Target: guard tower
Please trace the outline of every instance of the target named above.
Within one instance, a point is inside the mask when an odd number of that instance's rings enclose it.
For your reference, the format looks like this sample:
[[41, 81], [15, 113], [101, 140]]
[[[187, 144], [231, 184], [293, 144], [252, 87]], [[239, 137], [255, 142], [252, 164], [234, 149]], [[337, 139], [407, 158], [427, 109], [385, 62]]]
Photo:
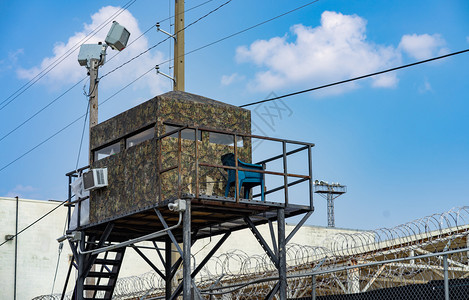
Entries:
[[[180, 91], [173, 91], [156, 97], [93, 127], [90, 133], [91, 165], [67, 174], [70, 184], [82, 179], [90, 191], [73, 196], [70, 188], [68, 200], [70, 224], [66, 237], [71, 245], [75, 263], [70, 264], [69, 275], [75, 264], [78, 273], [73, 299], [111, 299], [125, 252], [132, 247], [164, 280], [164, 299], [174, 299], [181, 295], [186, 299], [191, 299], [191, 294], [200, 296], [202, 288], [195, 284], [196, 275], [232, 232], [246, 228], [250, 229], [277, 269], [279, 277], [271, 283], [271, 291], [265, 294], [267, 299], [278, 293], [280, 299], [286, 299], [287, 284], [285, 246], [313, 212], [312, 143], [287, 140], [251, 135], [250, 111], [218, 101]], [[198, 239], [218, 235], [223, 235], [207, 256], [192, 270], [191, 247]], [[278, 154], [252, 163], [252, 142], [256, 139], [266, 140], [278, 146]], [[140, 241], [151, 241], [158, 252], [163, 268], [159, 268], [139, 248]], [[296, 153], [302, 153], [308, 170], [304, 175], [287, 170], [288, 163]], [[303, 215], [297, 227], [287, 236], [285, 232], [285, 218]], [[271, 244], [259, 233], [255, 226], [267, 223], [271, 225]], [[174, 284], [175, 273], [182, 265], [183, 281]], [[177, 260], [172, 258], [171, 244], [175, 246], [180, 256]], [[90, 177], [104, 184], [93, 186], [86, 182]], [[289, 189], [300, 188], [294, 195], [299, 199], [291, 199]], [[279, 162], [282, 167], [281, 171], [270, 166]], [[271, 224], [277, 222], [277, 232]], [[277, 187], [273, 182], [282, 182]]]

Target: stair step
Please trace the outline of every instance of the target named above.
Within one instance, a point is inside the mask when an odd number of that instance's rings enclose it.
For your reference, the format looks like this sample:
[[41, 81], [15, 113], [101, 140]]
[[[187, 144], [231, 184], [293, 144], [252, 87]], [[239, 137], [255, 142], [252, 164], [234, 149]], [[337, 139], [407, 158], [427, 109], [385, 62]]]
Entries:
[[96, 259], [95, 262], [95, 264], [108, 265], [119, 265], [121, 262], [121, 260], [105, 259]]
[[105, 291], [109, 291], [113, 289], [113, 287], [112, 286], [102, 285], [84, 285], [83, 289], [86, 290], [92, 290]]
[[117, 276], [118, 275], [114, 273], [104, 272], [96, 272], [90, 271], [87, 277], [98, 278], [116, 278]]

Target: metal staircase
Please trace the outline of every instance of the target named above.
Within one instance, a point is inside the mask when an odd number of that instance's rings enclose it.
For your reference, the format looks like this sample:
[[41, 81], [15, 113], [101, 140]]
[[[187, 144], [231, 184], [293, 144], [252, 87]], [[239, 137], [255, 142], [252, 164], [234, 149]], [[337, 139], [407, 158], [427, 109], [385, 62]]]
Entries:
[[[117, 282], [118, 275], [122, 264], [126, 247], [123, 247], [118, 249], [108, 251], [99, 255], [95, 258], [90, 270], [87, 274], [83, 288], [84, 294], [84, 299], [103, 299], [110, 300]], [[76, 299], [76, 287], [72, 299]]]

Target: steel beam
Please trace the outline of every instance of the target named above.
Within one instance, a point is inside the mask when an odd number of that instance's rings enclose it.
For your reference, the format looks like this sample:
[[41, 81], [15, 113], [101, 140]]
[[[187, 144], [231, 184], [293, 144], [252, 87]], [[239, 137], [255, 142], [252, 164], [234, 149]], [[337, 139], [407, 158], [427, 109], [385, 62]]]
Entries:
[[191, 300], [191, 287], [192, 283], [191, 276], [191, 262], [190, 264], [191, 258], [191, 202], [186, 200], [186, 210], [184, 211], [183, 226], [183, 286], [183, 300]]
[[[183, 254], [183, 251], [178, 244], [176, 239], [170, 230], [166, 232], [167, 233], [173, 243], [181, 256], [182, 258]], [[157, 208], [154, 209], [160, 221], [164, 227], [165, 229], [169, 228], [161, 213]], [[183, 222], [183, 226], [184, 228], [184, 224]]]
[[272, 243], [274, 250], [275, 255], [278, 255], [278, 251], [277, 244], [273, 227], [272, 221], [270, 219], [268, 220], [270, 233], [271, 235]]
[[271, 250], [269, 246], [256, 227], [250, 218], [246, 216], [245, 218], [244, 216], [244, 220], [254, 235], [261, 246], [274, 264], [277, 269], [279, 265], [278, 257], [277, 259], [277, 257], [273, 251]]
[[165, 299], [168, 300], [170, 299], [172, 292], [172, 282], [171, 282], [174, 275], [172, 273], [172, 252], [171, 245], [172, 243], [169, 237], [166, 237], [165, 242], [165, 258], [164, 262], [165, 270]]
[[310, 211], [306, 213], [306, 214], [301, 220], [295, 227], [291, 233], [287, 236], [285, 244], [286, 243], [288, 243], [291, 239], [303, 225], [306, 221], [311, 215], [314, 212]]
[[278, 267], [279, 277], [279, 300], [287, 300], [287, 286], [286, 263], [286, 251], [285, 228], [285, 212], [284, 208], [279, 208], [277, 211], [278, 238], [278, 259], [279, 263]]
[[[75, 292], [76, 294], [75, 295], [77, 300], [83, 300], [84, 284], [85, 277], [84, 275], [85, 259], [83, 254], [78, 254], [78, 276], [76, 284]], [[79, 248], [84, 249], [85, 247], [85, 237], [83, 233], [82, 235], [82, 239], [78, 242]]]
[[138, 254], [142, 257], [149, 266], [164, 280], [166, 280], [166, 276], [157, 268], [145, 254], [134, 245], [131, 245], [131, 246], [137, 253]]

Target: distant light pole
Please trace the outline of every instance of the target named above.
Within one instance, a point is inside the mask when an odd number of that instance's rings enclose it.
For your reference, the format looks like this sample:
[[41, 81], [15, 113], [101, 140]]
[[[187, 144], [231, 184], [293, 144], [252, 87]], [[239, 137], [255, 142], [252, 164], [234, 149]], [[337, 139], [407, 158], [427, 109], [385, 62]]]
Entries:
[[324, 181], [315, 180], [314, 185], [314, 192], [318, 194], [327, 199], [327, 207], [328, 227], [335, 227], [334, 206], [334, 199], [347, 192], [346, 186], [342, 185], [338, 183], [334, 183], [330, 184]]

